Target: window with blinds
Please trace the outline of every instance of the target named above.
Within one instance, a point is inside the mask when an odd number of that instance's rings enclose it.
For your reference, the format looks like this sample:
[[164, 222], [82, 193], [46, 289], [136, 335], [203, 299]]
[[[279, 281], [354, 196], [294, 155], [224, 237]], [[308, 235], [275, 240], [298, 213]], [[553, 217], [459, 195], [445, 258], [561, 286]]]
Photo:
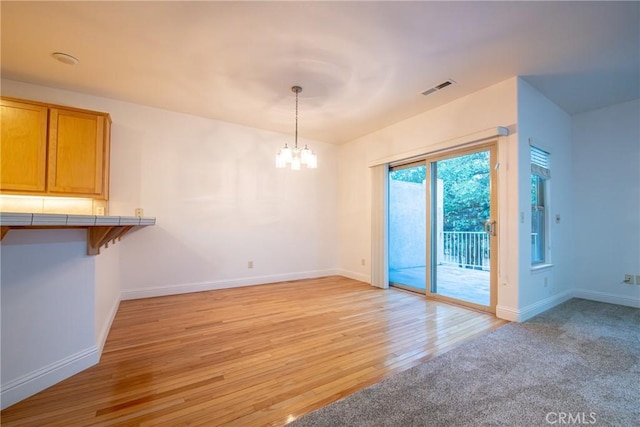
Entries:
[[531, 172], [545, 179], [551, 178], [550, 167], [550, 156], [547, 152], [540, 149], [536, 147], [531, 146]]
[[536, 147], [531, 146], [531, 261], [532, 265], [541, 264], [546, 263], [547, 219], [546, 188], [551, 177], [549, 153]]

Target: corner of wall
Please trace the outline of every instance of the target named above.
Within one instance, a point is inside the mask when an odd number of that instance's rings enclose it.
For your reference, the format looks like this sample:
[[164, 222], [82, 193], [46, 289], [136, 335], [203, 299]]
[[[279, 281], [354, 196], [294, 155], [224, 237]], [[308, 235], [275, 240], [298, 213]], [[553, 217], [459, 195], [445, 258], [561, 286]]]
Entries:
[[[550, 153], [552, 176], [549, 182], [547, 229], [549, 260], [553, 265], [545, 274], [552, 285], [547, 287], [547, 278], [543, 281], [536, 278], [536, 272], [531, 270], [530, 251], [531, 216], [529, 197], [522, 197], [518, 202], [518, 215], [521, 219], [518, 223], [518, 254], [519, 264], [518, 271], [519, 287], [518, 304], [519, 318], [526, 319], [561, 302], [566, 296], [572, 294], [572, 269], [574, 245], [572, 174], [572, 135], [571, 116], [523, 78], [518, 76], [518, 157], [517, 162], [519, 171], [517, 176], [518, 194], [527, 195], [530, 190], [530, 167], [529, 144], [533, 145]], [[556, 215], [558, 220], [551, 221]]]
[[120, 299], [118, 299], [112, 307], [107, 318], [101, 327], [96, 337], [96, 344], [99, 354], [99, 359], [100, 359], [110, 330], [114, 320], [120, 304]]
[[574, 297], [574, 293], [571, 289], [563, 292], [546, 298], [521, 308], [515, 309], [508, 307], [500, 306], [496, 307], [496, 317], [513, 322], [523, 322], [560, 304]]
[[339, 269], [337, 274], [348, 278], [366, 283], [371, 284], [371, 278], [369, 274], [365, 274], [351, 271], [343, 269]]

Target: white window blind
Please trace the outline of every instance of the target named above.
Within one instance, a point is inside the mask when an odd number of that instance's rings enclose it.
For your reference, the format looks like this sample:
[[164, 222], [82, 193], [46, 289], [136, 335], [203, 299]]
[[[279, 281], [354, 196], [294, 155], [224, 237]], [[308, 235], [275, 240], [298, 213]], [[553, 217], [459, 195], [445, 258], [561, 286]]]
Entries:
[[531, 172], [545, 179], [551, 178], [550, 165], [550, 157], [549, 153], [536, 147], [531, 146]]
[[372, 188], [371, 237], [371, 285], [382, 288], [388, 288], [389, 283], [388, 276], [388, 219], [387, 211], [388, 189], [388, 164], [383, 164], [371, 168]]

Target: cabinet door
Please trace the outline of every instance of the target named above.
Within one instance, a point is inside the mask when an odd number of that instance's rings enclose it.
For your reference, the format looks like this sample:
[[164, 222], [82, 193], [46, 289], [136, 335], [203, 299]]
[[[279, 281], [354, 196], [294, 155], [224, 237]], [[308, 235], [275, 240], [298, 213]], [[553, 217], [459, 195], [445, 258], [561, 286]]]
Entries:
[[50, 193], [62, 193], [72, 195], [99, 196], [104, 197], [103, 173], [104, 168], [105, 132], [105, 117], [77, 111], [51, 108], [49, 114], [50, 118], [49, 127], [49, 152], [48, 189]]
[[47, 108], [43, 106], [7, 100], [0, 100], [0, 190], [11, 192], [41, 192], [45, 191], [47, 147]]

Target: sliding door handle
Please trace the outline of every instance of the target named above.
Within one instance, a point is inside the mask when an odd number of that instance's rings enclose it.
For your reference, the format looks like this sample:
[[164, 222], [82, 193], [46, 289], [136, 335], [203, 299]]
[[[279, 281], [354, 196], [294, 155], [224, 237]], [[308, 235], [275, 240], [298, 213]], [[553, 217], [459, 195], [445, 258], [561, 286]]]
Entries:
[[490, 219], [485, 222], [484, 227], [486, 233], [492, 236], [496, 236], [496, 221]]

